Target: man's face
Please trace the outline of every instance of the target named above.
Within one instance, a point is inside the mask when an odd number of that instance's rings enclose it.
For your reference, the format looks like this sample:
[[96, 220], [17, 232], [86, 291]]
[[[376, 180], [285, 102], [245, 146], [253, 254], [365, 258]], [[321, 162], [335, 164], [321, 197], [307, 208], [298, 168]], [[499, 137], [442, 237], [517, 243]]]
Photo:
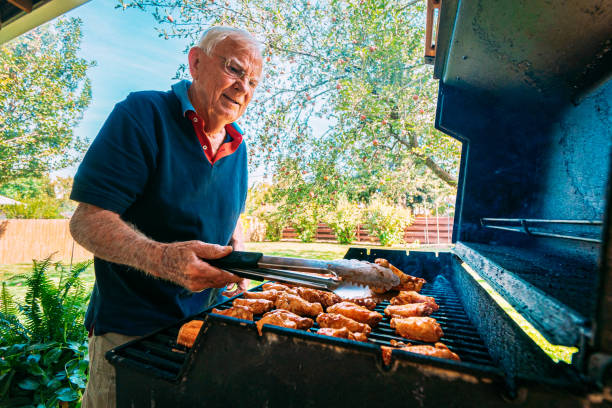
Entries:
[[228, 38], [219, 43], [213, 50], [210, 56], [206, 55], [202, 49], [195, 47], [190, 50], [189, 56], [190, 70], [193, 80], [191, 96], [195, 107], [199, 114], [203, 115], [205, 121], [227, 124], [236, 121], [245, 111], [251, 99], [261, 75], [262, 67], [262, 62], [260, 54], [244, 46], [241, 42]]

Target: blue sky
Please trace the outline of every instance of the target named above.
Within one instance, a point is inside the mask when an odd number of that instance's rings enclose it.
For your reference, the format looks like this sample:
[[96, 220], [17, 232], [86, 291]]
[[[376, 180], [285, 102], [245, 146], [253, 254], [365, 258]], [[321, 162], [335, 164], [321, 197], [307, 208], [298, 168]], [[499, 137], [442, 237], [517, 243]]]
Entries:
[[[83, 24], [83, 38], [80, 56], [88, 60], [96, 60], [97, 66], [90, 69], [88, 75], [92, 82], [93, 99], [75, 133], [91, 142], [116, 103], [122, 100], [132, 91], [147, 90], [169, 90], [178, 65], [186, 61], [187, 56], [183, 52], [189, 40], [163, 39], [158, 37], [155, 30], [156, 22], [150, 14], [134, 9], [114, 9], [115, 0], [93, 0], [65, 14], [66, 16], [82, 18]], [[57, 172], [61, 175], [74, 175], [75, 167]]]

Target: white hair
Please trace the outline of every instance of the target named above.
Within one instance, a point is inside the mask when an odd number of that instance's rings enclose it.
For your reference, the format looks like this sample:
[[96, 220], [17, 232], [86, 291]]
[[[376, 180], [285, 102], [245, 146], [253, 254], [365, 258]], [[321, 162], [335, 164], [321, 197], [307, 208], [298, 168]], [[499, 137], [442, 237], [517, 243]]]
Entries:
[[221, 26], [213, 26], [204, 31], [198, 45], [206, 54], [210, 56], [217, 45], [224, 40], [228, 38], [242, 42], [246, 48], [252, 50], [261, 56], [261, 43], [254, 38], [251, 33], [245, 30], [233, 27]]

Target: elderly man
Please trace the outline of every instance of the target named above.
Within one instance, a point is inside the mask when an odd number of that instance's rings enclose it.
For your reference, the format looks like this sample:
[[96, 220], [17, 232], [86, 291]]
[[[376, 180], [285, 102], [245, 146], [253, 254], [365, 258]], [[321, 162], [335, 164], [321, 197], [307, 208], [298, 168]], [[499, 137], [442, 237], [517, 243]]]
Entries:
[[243, 249], [243, 237], [238, 215], [243, 212], [247, 190], [247, 153], [241, 130], [234, 122], [243, 114], [253, 95], [262, 71], [262, 59], [258, 44], [248, 32], [234, 28], [212, 27], [205, 32], [199, 44], [189, 51], [189, 67], [193, 82], [180, 81], [167, 92], [135, 92], [117, 104], [89, 149], [75, 177], [71, 198], [80, 203], [69, 225], [75, 241], [94, 253], [96, 281], [85, 320], [89, 333], [90, 379], [83, 398], [83, 407], [115, 407], [114, 368], [103, 358], [106, 350], [204, 310], [216, 301], [222, 287], [237, 283], [237, 289], [223, 294], [230, 295], [246, 290], [246, 282], [234, 275], [211, 266], [205, 260], [223, 257], [235, 249]]

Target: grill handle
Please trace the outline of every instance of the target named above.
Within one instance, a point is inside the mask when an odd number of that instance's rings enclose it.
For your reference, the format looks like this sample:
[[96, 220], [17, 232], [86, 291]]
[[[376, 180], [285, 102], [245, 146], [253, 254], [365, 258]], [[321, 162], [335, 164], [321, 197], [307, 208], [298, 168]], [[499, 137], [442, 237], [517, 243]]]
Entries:
[[233, 251], [228, 255], [222, 258], [216, 259], [206, 260], [206, 262], [213, 266], [220, 268], [226, 269], [231, 268], [258, 268], [258, 263], [264, 254], [255, 252]]

